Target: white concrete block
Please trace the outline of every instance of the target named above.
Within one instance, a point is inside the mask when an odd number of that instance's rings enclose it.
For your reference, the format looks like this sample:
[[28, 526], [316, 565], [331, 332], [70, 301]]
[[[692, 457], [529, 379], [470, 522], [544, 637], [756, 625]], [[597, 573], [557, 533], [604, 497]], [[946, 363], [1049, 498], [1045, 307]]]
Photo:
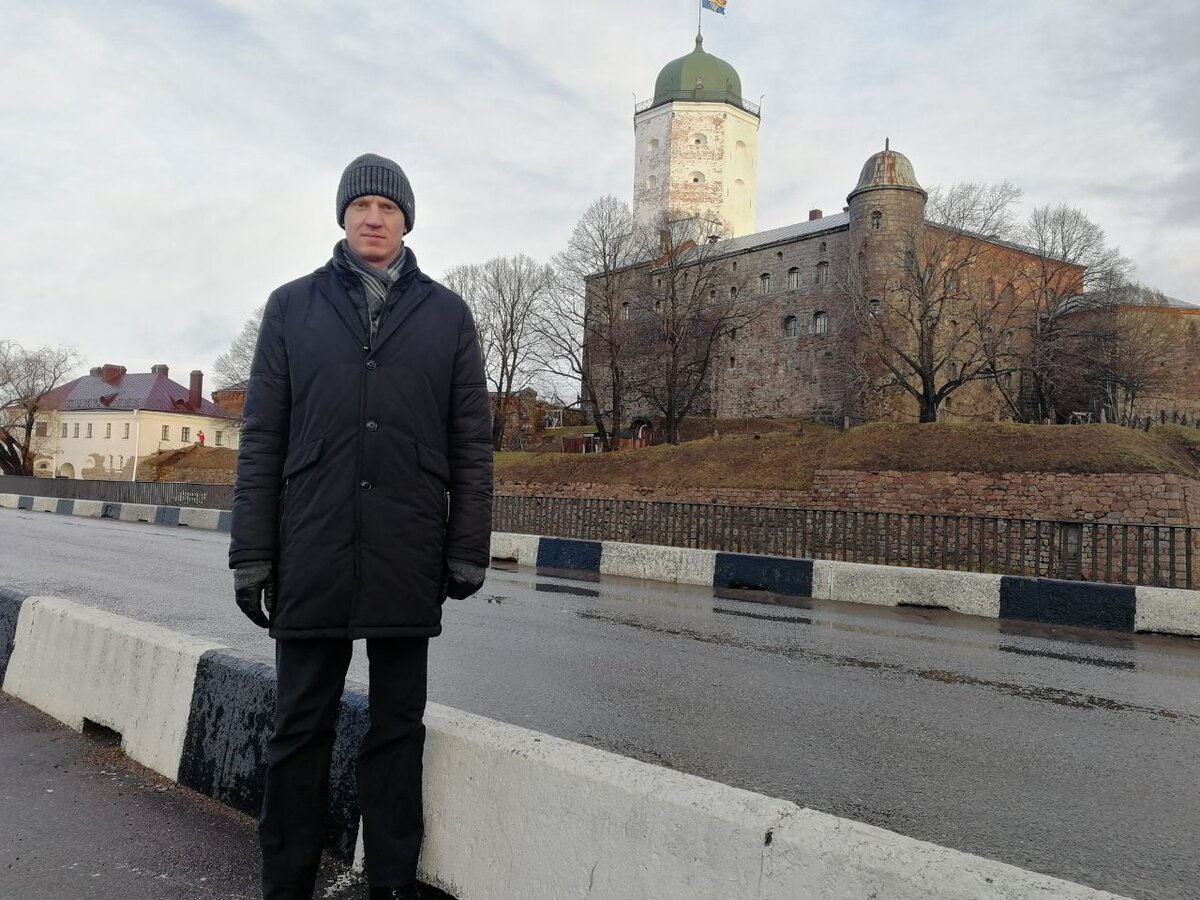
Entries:
[[667, 898], [722, 900], [759, 897], [766, 835], [795, 805], [430, 703], [426, 712], [427, 737], [425, 763], [426, 833], [421, 866], [425, 879], [465, 900], [661, 900]]
[[603, 541], [600, 572], [605, 575], [612, 575], [708, 586], [712, 585], [717, 551], [701, 550], [610, 541]]
[[157, 506], [153, 505], [139, 504], [127, 504], [121, 504], [119, 520], [127, 522], [154, 522], [156, 517]]
[[797, 809], [773, 834], [766, 861], [763, 892], [744, 895], [770, 900], [861, 900], [874, 897], [889, 900], [1122, 900], [1116, 895], [1020, 869], [1016, 867], [896, 834], [887, 830], [808, 809]]
[[20, 495], [14, 494], [0, 494], [0, 508], [11, 509], [17, 509], [19, 503]]
[[58, 498], [46, 497], [35, 497], [32, 498], [32, 511], [39, 512], [48, 512], [53, 513], [57, 511], [58, 503]]
[[208, 530], [217, 530], [221, 511], [214, 509], [190, 508], [180, 508], [178, 521], [178, 525]]
[[999, 616], [1001, 576], [994, 574], [924, 569], [819, 560], [814, 563], [813, 597], [830, 600], [893, 606], [904, 604], [935, 606], [966, 614], [995, 618]]
[[57, 598], [45, 597], [26, 600], [18, 617], [15, 642], [2, 689], [78, 730], [85, 718], [121, 733], [126, 755], [172, 779], [177, 777], [190, 709], [197, 662], [203, 653], [220, 645]]
[[103, 513], [104, 503], [101, 501], [75, 499], [73, 507], [73, 515], [78, 516], [94, 518], [101, 518]]
[[1137, 587], [1136, 592], [1135, 631], [1147, 631], [1196, 636], [1200, 634], [1200, 591], [1167, 588]]
[[540, 536], [514, 533], [493, 532], [491, 536], [491, 557], [501, 559], [515, 559], [519, 565], [534, 567], [537, 565], [537, 558]]

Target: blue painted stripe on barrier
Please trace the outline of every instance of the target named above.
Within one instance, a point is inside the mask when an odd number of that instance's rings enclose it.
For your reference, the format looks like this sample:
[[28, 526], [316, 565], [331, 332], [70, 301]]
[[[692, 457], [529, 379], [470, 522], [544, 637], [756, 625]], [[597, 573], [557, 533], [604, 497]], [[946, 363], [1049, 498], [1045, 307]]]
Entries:
[[121, 511], [122, 504], [118, 503], [105, 502], [102, 511], [102, 517], [105, 518], [119, 519]]
[[1128, 632], [1134, 632], [1136, 605], [1136, 589], [1132, 586], [1011, 576], [1004, 576], [1001, 581], [1000, 602], [1000, 617], [1053, 624]]
[[163, 525], [178, 526], [179, 522], [180, 511], [179, 507], [169, 506], [161, 506], [156, 508], [155, 519], [155, 524]]
[[75, 500], [63, 498], [64, 499], [59, 499], [56, 505], [56, 514], [73, 515]]
[[812, 596], [813, 560], [783, 558], [745, 554], [717, 552], [714, 570], [713, 588], [737, 588], [765, 590], [782, 595], [808, 597]]
[[599, 573], [602, 550], [602, 542], [595, 541], [541, 537], [539, 543], [537, 561], [537, 568]]
[[27, 595], [5, 588], [0, 588], [0, 684], [2, 684], [8, 663], [11, 657], [15, 644], [16, 628], [20, 610], [25, 600]]
[[217, 530], [223, 532], [227, 533], [231, 531], [232, 517], [231, 511], [221, 511], [219, 515]]
[[[225, 650], [205, 652], [198, 665], [178, 779], [180, 783], [254, 817], [261, 811], [265, 778], [266, 741], [272, 727], [275, 702], [275, 671], [269, 664]], [[353, 859], [360, 815], [355, 793], [354, 770], [359, 744], [369, 722], [366, 696], [348, 689], [342, 701], [331, 767], [326, 845], [339, 859], [348, 862]]]
[[33, 506], [33, 496], [25, 496], [23, 495], [18, 498], [18, 509], [25, 510], [32, 510]]

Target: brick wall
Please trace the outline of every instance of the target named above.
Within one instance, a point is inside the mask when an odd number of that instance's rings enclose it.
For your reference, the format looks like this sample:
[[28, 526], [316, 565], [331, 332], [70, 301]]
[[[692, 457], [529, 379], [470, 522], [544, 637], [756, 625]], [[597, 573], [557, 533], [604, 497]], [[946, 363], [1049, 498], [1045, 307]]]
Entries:
[[629, 485], [579, 484], [539, 484], [497, 481], [496, 493], [513, 496], [546, 496], [792, 507], [887, 512], [971, 515], [1070, 521], [1146, 524], [1200, 525], [1200, 480], [1174, 475], [1138, 474], [1083, 475], [1022, 473], [999, 474], [932, 472], [888, 472], [872, 473], [827, 470], [818, 472], [809, 491], [696, 488], [646, 488]]

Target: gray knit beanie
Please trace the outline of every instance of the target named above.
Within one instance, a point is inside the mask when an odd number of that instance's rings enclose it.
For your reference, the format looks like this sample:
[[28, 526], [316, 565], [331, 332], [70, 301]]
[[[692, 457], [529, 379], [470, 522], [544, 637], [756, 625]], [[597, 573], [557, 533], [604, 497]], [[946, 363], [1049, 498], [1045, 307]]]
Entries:
[[415, 219], [415, 200], [410, 183], [401, 168], [392, 160], [373, 154], [364, 154], [351, 162], [344, 171], [338, 186], [336, 211], [338, 225], [344, 228], [344, 214], [350, 203], [359, 197], [373, 195], [385, 197], [395, 202], [404, 214], [408, 233], [413, 230]]

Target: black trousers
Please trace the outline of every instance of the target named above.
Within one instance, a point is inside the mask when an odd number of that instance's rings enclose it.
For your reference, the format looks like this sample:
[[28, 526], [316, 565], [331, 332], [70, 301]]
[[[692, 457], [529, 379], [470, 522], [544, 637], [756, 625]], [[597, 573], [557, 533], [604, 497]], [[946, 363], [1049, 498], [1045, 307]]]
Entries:
[[[268, 741], [266, 787], [259, 828], [263, 859], [263, 892], [265, 900], [311, 900], [321, 857], [331, 758], [340, 701], [353, 646], [349, 640], [297, 639], [276, 641], [277, 699], [273, 732]], [[423, 834], [422, 761], [425, 732], [423, 717], [426, 700], [428, 638], [368, 639], [370, 725], [358, 752], [357, 780], [368, 881], [375, 886], [405, 886], [414, 882]]]

